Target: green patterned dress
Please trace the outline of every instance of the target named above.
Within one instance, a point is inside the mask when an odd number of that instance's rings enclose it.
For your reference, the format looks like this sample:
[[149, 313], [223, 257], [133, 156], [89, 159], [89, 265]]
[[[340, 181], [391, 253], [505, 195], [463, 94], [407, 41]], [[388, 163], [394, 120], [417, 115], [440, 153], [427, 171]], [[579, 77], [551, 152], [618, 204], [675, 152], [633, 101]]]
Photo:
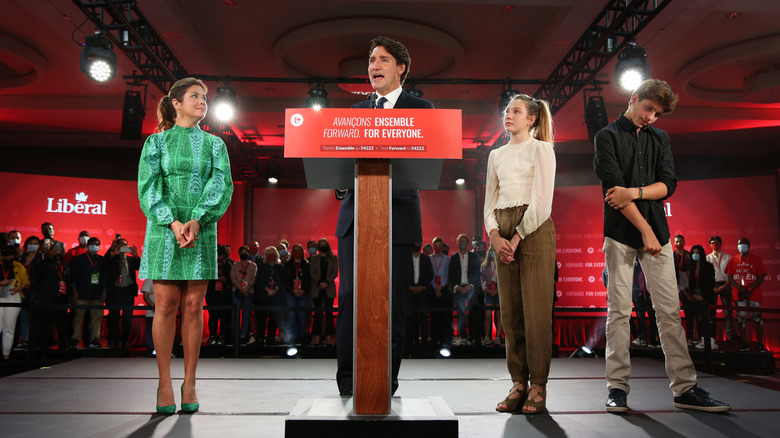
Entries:
[[[140, 205], [147, 218], [146, 236], [138, 276], [143, 279], [166, 280], [196, 280], [217, 278], [217, 221], [225, 212], [230, 203], [233, 190], [229, 158], [225, 144], [220, 138], [202, 131], [199, 127], [186, 128], [175, 125], [171, 129], [149, 136], [144, 145], [139, 164], [138, 187]], [[193, 248], [181, 249], [169, 225], [175, 220], [185, 223], [193, 218], [200, 223], [199, 237]]]

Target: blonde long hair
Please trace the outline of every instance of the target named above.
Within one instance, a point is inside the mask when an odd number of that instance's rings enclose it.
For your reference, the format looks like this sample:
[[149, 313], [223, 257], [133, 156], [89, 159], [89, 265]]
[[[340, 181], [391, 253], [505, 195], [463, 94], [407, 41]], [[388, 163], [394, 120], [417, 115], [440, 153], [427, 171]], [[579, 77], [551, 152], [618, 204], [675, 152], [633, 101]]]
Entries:
[[536, 120], [531, 128], [531, 136], [539, 140], [552, 143], [554, 141], [552, 117], [548, 102], [542, 99], [536, 99], [526, 94], [517, 94], [510, 100], [509, 104], [515, 100], [521, 100], [525, 103], [527, 110], [529, 116], [536, 116]]

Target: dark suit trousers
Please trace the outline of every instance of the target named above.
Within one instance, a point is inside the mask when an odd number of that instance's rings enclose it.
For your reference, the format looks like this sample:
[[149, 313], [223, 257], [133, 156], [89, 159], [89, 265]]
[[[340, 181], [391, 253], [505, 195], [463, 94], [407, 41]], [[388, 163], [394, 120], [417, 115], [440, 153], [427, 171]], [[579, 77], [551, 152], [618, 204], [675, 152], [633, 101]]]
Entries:
[[[354, 286], [353, 282], [354, 268], [351, 257], [347, 256], [354, 254], [354, 225], [345, 236], [338, 239], [340, 281], [338, 299], [337, 342], [337, 360], [338, 364], [337, 381], [340, 392], [352, 391], [353, 387], [353, 364], [354, 346], [353, 337], [354, 319]], [[392, 331], [391, 338], [392, 385], [391, 390], [394, 394], [398, 387], [398, 378], [405, 339], [406, 325], [406, 291], [413, 278], [413, 267], [411, 259], [413, 250], [413, 244], [394, 245], [392, 247], [392, 273], [391, 310]]]

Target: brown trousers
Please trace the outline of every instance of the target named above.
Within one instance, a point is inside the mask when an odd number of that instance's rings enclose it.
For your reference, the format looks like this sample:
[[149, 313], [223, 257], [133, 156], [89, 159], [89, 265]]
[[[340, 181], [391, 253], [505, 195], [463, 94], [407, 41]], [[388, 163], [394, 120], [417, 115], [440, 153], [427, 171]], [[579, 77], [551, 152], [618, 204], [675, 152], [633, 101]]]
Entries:
[[[506, 345], [507, 367], [513, 381], [528, 382], [535, 384], [546, 384], [550, 367], [552, 350], [551, 315], [555, 290], [554, 280], [556, 239], [554, 226], [551, 219], [547, 219], [540, 227], [520, 242], [514, 256], [515, 260], [507, 265], [499, 261], [497, 272], [499, 297], [501, 305], [501, 318], [506, 336]], [[501, 237], [509, 240], [520, 222], [528, 206], [521, 206], [495, 210]]]

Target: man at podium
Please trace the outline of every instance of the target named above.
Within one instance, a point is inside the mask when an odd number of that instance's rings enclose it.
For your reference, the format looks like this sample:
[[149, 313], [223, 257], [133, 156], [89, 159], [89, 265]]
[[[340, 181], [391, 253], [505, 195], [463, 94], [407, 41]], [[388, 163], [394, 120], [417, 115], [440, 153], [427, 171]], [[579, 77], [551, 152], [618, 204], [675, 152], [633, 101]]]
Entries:
[[[392, 196], [392, 298], [391, 318], [392, 322], [392, 394], [398, 389], [398, 375], [405, 338], [405, 288], [411, 283], [413, 275], [412, 254], [415, 242], [422, 241], [421, 219], [418, 190], [394, 190]], [[338, 296], [337, 341], [337, 383], [341, 396], [351, 396], [353, 391], [353, 361], [354, 349], [353, 338], [354, 288], [354, 190], [337, 190], [336, 195], [341, 201], [336, 231], [338, 240], [340, 283]], [[368, 73], [371, 84], [375, 91], [366, 101], [353, 105], [353, 108], [372, 108], [381, 109], [404, 108], [408, 109], [435, 108], [430, 101], [414, 97], [400, 88], [408, 74], [411, 60], [407, 49], [402, 43], [380, 36], [371, 41], [368, 62]]]

